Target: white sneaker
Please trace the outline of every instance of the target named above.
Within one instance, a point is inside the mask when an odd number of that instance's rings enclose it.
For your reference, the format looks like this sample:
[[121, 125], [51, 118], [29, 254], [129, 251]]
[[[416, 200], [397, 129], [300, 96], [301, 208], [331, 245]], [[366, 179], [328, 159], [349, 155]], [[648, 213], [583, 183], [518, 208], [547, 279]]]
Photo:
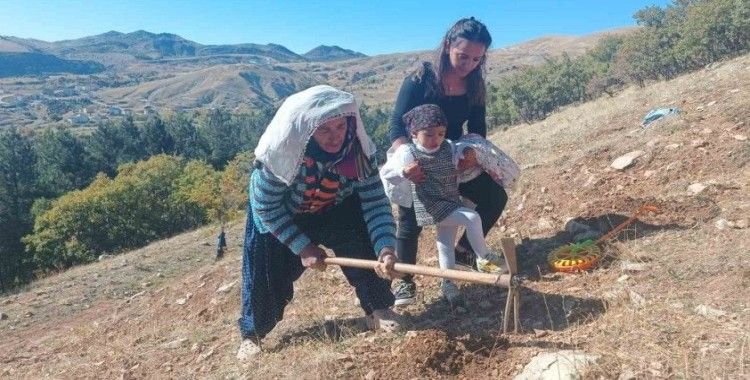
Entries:
[[389, 308], [375, 310], [367, 319], [369, 328], [375, 330], [379, 329], [391, 333], [399, 331], [403, 328], [404, 324], [403, 316], [395, 312]]
[[250, 338], [244, 338], [236, 355], [238, 360], [243, 361], [250, 359], [259, 355], [261, 352], [260, 342]]

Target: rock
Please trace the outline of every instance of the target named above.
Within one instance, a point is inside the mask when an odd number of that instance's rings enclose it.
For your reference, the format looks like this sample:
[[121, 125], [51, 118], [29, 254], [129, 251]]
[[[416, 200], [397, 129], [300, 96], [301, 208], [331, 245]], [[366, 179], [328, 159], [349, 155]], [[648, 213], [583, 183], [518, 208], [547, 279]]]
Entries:
[[697, 139], [691, 141], [691, 146], [694, 148], [698, 148], [705, 147], [709, 145], [709, 143], [703, 140]]
[[179, 338], [167, 343], [165, 343], [161, 346], [166, 349], [175, 349], [179, 348], [183, 346], [188, 342], [188, 338]]
[[735, 220], [733, 228], [740, 229], [746, 229], [750, 225], [750, 221], [746, 218]]
[[12, 303], [12, 300], [10, 299], [7, 299], [3, 300], [0, 304], [1, 305], [6, 306], [4, 305], [8, 305]]
[[645, 170], [643, 174], [645, 178], [649, 178], [658, 172], [655, 170]]
[[621, 261], [621, 270], [624, 272], [639, 272], [644, 271], [650, 268], [650, 265], [647, 263], [643, 263], [627, 261], [623, 261], [622, 263]]
[[223, 294], [227, 293], [236, 285], [237, 281], [236, 280], [228, 284], [223, 285], [216, 290], [216, 293], [220, 293]]
[[209, 246], [212, 244], [209, 241], [205, 240], [201, 243], [204, 246]]
[[178, 305], [184, 305], [186, 304], [188, 299], [186, 298], [181, 298], [179, 299], [178, 299], [174, 302]]
[[2, 312], [0, 312], [0, 320], [7, 320], [9, 318], [8, 315]]
[[638, 157], [642, 156], [646, 152], [640, 151], [633, 151], [619, 157], [613, 161], [610, 165], [613, 168], [619, 170], [623, 170], [631, 166]]
[[545, 205], [543, 208], [543, 209], [545, 212], [549, 212], [553, 211], [554, 207], [551, 205]]
[[745, 141], [749, 138], [747, 136], [739, 134], [733, 136], [734, 139], [740, 141]]
[[563, 350], [551, 353], [541, 353], [536, 356], [524, 367], [522, 372], [514, 377], [515, 380], [562, 379], [578, 379], [583, 378], [581, 374], [587, 365], [595, 363], [599, 360], [600, 356], [588, 354], [582, 351]]
[[706, 104], [706, 107], [710, 107], [716, 104], [718, 102], [714, 100], [715, 101], [712, 101]]
[[677, 143], [672, 143], [674, 144], [669, 144], [663, 147], [666, 149], [669, 150], [674, 150], [678, 149], [681, 145]]
[[149, 281], [148, 281], [141, 283], [141, 287], [145, 287], [144, 288], [152, 286], [153, 283]]
[[645, 305], [647, 301], [646, 301], [645, 297], [636, 292], [632, 290], [629, 290], [628, 293], [631, 304], [637, 308], [639, 308]]
[[631, 277], [629, 276], [630, 275], [624, 274], [617, 278], [616, 282], [621, 283], [626, 281]]
[[377, 374], [375, 370], [371, 370], [364, 376], [365, 380], [371, 380], [375, 379]]
[[688, 186], [687, 190], [694, 195], [696, 195], [700, 193], [706, 189], [707, 187], [708, 186], [702, 183], [694, 183], [689, 186]]
[[548, 230], [554, 228], [553, 223], [548, 219], [544, 218], [540, 218], [537, 223], [538, 228], [544, 230]]
[[541, 338], [548, 335], [550, 331], [546, 330], [534, 329], [534, 334], [536, 338]]
[[630, 368], [627, 367], [623, 368], [618, 377], [618, 380], [635, 380], [638, 378], [634, 371]]
[[694, 308], [695, 312], [700, 315], [711, 318], [717, 318], [722, 317], [728, 314], [724, 311], [717, 309], [704, 305], [699, 305]]
[[111, 256], [107, 254], [103, 254], [98, 257], [98, 261], [102, 261], [111, 257]]
[[729, 222], [725, 219], [721, 218], [717, 220], [716, 220], [714, 224], [717, 229], [722, 230], [727, 229], [725, 228], [729, 227]]

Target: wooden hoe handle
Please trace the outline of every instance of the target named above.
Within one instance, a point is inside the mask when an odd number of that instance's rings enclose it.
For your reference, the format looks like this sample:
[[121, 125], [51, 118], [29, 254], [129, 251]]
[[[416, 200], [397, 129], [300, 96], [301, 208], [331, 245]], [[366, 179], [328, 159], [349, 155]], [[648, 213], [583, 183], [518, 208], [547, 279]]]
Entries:
[[[412, 274], [456, 280], [497, 286], [509, 288], [511, 275], [507, 274], [503, 274], [497, 275], [482, 273], [453, 270], [449, 269], [445, 270], [440, 268], [398, 263], [396, 263], [394, 269], [399, 272], [406, 274]], [[366, 269], [374, 269], [378, 262], [373, 260], [354, 259], [350, 258], [333, 257], [329, 257], [324, 259], [325, 264]]]

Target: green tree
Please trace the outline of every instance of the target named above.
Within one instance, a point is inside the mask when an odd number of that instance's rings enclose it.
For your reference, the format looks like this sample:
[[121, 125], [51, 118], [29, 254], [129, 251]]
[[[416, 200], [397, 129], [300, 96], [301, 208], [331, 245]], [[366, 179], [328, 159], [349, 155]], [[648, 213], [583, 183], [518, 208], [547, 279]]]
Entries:
[[81, 188], [90, 182], [94, 174], [90, 167], [90, 162], [85, 151], [83, 143], [66, 130], [48, 128], [35, 137], [33, 146], [36, 156], [36, 163], [35, 167], [37, 179], [37, 187], [40, 194], [46, 197], [55, 197], [68, 191]]
[[0, 131], [0, 281], [0, 289], [8, 289], [20, 281], [25, 281], [30, 277], [31, 269], [29, 261], [25, 259], [20, 238], [30, 230], [31, 224], [30, 208], [36, 195], [34, 165], [35, 159], [30, 141], [18, 133], [15, 129]]

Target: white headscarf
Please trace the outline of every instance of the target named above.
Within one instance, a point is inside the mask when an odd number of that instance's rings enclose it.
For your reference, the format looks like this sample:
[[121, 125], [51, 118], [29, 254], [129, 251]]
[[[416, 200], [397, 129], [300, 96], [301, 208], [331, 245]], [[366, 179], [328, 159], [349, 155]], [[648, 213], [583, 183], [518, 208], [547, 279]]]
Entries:
[[357, 104], [353, 95], [326, 85], [319, 85], [294, 94], [288, 97], [283, 103], [261, 137], [255, 151], [256, 160], [260, 161], [267, 169], [287, 185], [291, 184], [298, 172], [304, 156], [306, 146], [316, 128], [329, 120], [344, 116], [353, 116], [356, 121], [356, 135], [360, 143], [363, 153], [369, 158], [375, 154], [376, 149], [375, 145], [367, 134], [360, 116]]

